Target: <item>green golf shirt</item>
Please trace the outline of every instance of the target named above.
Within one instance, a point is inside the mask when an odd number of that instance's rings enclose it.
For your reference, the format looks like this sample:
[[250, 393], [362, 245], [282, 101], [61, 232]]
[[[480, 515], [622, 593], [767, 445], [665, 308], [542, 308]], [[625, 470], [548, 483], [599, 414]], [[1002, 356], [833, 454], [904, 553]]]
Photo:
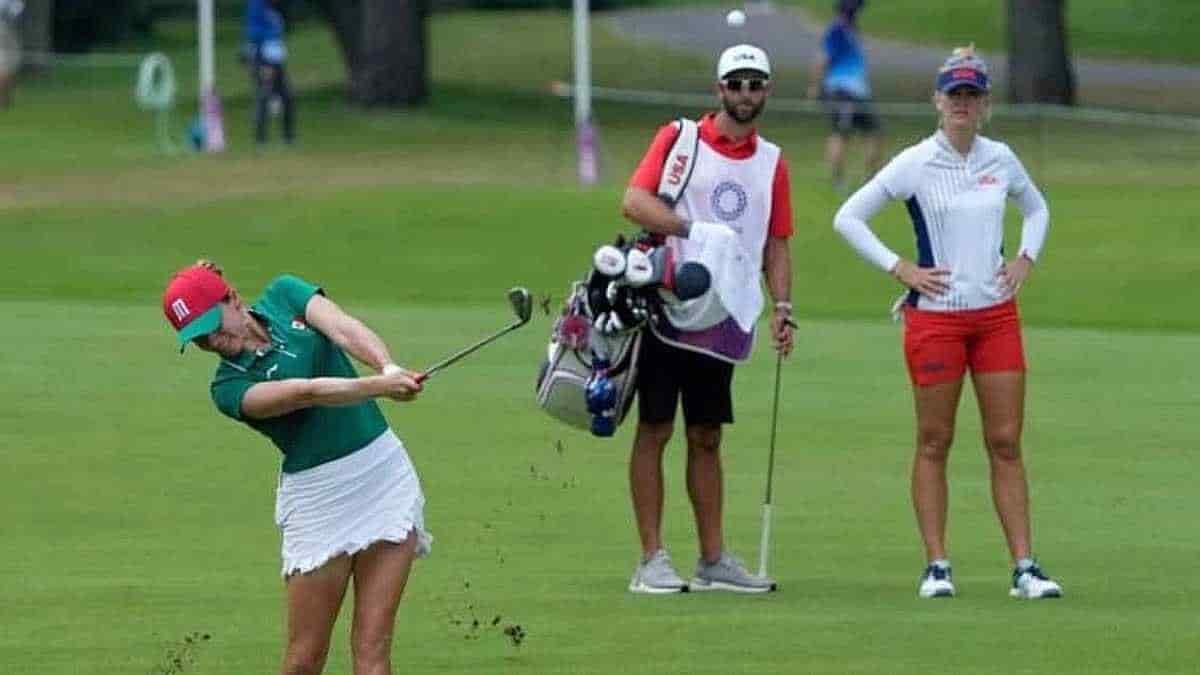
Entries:
[[218, 409], [224, 414], [266, 435], [284, 453], [282, 472], [293, 473], [343, 457], [365, 446], [386, 431], [388, 425], [377, 404], [371, 400], [344, 406], [315, 406], [268, 419], [247, 419], [242, 414], [242, 401], [247, 391], [257, 383], [295, 378], [335, 377], [354, 378], [357, 374], [345, 352], [321, 333], [306, 324], [305, 310], [309, 300], [322, 289], [295, 276], [284, 275], [272, 280], [258, 301], [252, 305], [251, 311], [268, 329], [272, 344], [266, 348], [220, 361], [211, 386], [211, 395]]

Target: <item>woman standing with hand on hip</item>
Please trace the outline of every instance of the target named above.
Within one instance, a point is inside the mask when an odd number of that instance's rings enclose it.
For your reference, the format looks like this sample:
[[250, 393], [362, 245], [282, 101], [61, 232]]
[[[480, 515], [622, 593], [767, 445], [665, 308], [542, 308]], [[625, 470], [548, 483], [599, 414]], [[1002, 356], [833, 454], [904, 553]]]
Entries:
[[[910, 289], [903, 301], [904, 349], [914, 393], [917, 433], [911, 493], [928, 563], [919, 585], [919, 597], [950, 597], [955, 593], [945, 542], [948, 494], [946, 469], [965, 372], [970, 371], [980, 411], [991, 476], [992, 496], [1014, 565], [1010, 593], [1014, 598], [1060, 598], [1063, 589], [1044, 573], [1032, 556], [1027, 482], [1021, 452], [1026, 368], [1016, 295], [1038, 259], [1047, 233], [1049, 217], [1044, 199], [1009, 146], [978, 134], [990, 111], [988, 68], [971, 47], [957, 48], [938, 72], [934, 100], [941, 127], [930, 137], [904, 150], [841, 207], [835, 218], [835, 228], [860, 255]], [[868, 227], [869, 220], [891, 200], [905, 201], [917, 239], [917, 262], [909, 262], [890, 250]], [[1003, 256], [1003, 216], [1007, 199], [1015, 201], [1024, 216], [1020, 246], [1010, 261]]]
[[[322, 672], [328, 651], [331, 633], [351, 578], [354, 582], [354, 606], [351, 634], [355, 675], [381, 675], [391, 672], [390, 659], [395, 617], [414, 557], [426, 555], [432, 541], [423, 524], [424, 498], [417, 473], [401, 441], [393, 434], [374, 399], [413, 400], [422, 389], [417, 376], [393, 364], [386, 346], [374, 332], [341, 310], [320, 288], [289, 274], [275, 278], [254, 305], [247, 305], [215, 264], [203, 260], [174, 274], [163, 295], [163, 312], [177, 334], [181, 351], [189, 343], [221, 357], [210, 390], [218, 410], [269, 437], [284, 454], [274, 517], [282, 535], [282, 572], [286, 585], [288, 640], [281, 670], [285, 675]], [[359, 378], [346, 353], [381, 374]]]

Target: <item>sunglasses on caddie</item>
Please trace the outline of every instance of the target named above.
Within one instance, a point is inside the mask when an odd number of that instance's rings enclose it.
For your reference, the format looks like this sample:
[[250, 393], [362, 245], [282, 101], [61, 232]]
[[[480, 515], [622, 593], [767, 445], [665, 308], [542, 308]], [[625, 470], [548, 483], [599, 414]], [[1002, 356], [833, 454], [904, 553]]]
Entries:
[[760, 91], [766, 88], [768, 80], [761, 78], [746, 79], [740, 78], [727, 78], [722, 81], [723, 86], [730, 91], [738, 92], [742, 91], [743, 85], [751, 92], [755, 92]]

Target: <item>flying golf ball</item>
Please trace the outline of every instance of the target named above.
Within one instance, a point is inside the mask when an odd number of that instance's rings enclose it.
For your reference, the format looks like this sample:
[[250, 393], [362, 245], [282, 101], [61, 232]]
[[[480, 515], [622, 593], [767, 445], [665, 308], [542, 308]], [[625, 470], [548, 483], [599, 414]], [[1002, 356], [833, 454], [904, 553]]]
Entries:
[[729, 27], [734, 28], [743, 27], [746, 21], [746, 16], [745, 12], [739, 9], [735, 9], [728, 12], [726, 16], [726, 22]]

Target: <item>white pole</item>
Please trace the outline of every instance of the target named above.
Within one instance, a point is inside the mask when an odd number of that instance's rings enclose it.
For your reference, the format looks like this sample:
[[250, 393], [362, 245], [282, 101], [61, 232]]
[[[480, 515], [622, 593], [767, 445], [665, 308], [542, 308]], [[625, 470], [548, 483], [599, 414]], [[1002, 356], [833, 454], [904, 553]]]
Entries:
[[226, 146], [223, 126], [223, 118], [220, 103], [215, 91], [214, 32], [215, 13], [214, 8], [214, 0], [198, 0], [199, 80], [199, 97], [204, 135], [203, 150], [210, 152], [222, 152]]
[[576, 130], [579, 181], [585, 185], [594, 184], [598, 178], [595, 131], [593, 126], [591, 100], [592, 87], [591, 80], [589, 0], [573, 0], [574, 81], [574, 119]]
[[202, 101], [212, 91], [215, 83], [214, 46], [214, 0], [199, 0], [198, 5], [199, 45], [199, 96]]

